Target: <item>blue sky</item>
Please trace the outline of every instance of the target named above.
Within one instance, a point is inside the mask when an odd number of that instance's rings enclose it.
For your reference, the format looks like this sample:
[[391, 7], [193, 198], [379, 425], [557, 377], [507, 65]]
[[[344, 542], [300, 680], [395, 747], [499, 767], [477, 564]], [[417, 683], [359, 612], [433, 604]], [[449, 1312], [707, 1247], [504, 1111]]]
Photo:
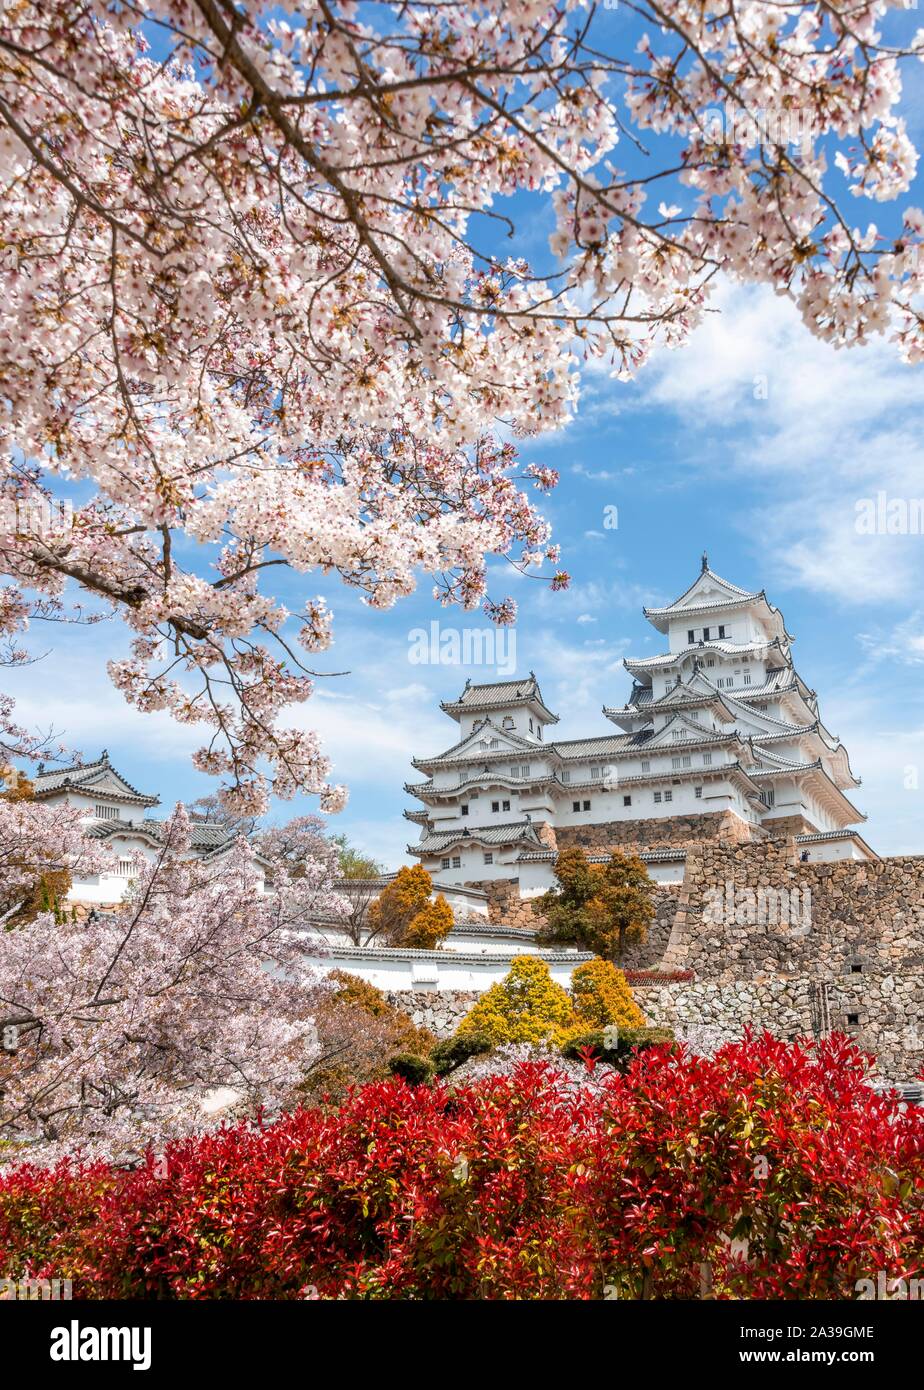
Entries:
[[[563, 738], [608, 731], [600, 707], [622, 702], [631, 685], [620, 659], [661, 650], [664, 640], [642, 618], [642, 605], [668, 602], [689, 585], [707, 548], [713, 569], [737, 583], [767, 590], [795, 636], [794, 660], [804, 679], [819, 692], [822, 717], [845, 742], [863, 785], [853, 799], [870, 816], [864, 834], [883, 853], [924, 851], [924, 535], [862, 535], [856, 530], [856, 504], [883, 491], [891, 498], [924, 498], [924, 369], [902, 366], [889, 343], [839, 353], [811, 338], [792, 306], [768, 291], [725, 284], [707, 321], [683, 350], [660, 353], [634, 384], [622, 383], [595, 369], [585, 376], [579, 413], [566, 430], [524, 444], [521, 457], [557, 467], [562, 481], [545, 506], [573, 581], [570, 590], [556, 595], [499, 561], [492, 565], [492, 596], [510, 592], [518, 599], [517, 674], [534, 669]], [[319, 730], [335, 763], [334, 778], [350, 785], [350, 806], [330, 824], [392, 868], [418, 829], [402, 819], [411, 756], [436, 752], [454, 742], [456, 727], [437, 707], [465, 684], [493, 678], [493, 668], [412, 664], [408, 634], [436, 619], [442, 627], [487, 626], [483, 618], [435, 605], [425, 576], [416, 595], [385, 614], [369, 613], [355, 593], [311, 575], [290, 580], [279, 592], [294, 608], [312, 594], [326, 593], [335, 614], [335, 644], [325, 656], [325, 669], [350, 673], [318, 681], [317, 694], [291, 718]], [[214, 789], [188, 760], [202, 733], [130, 709], [107, 681], [105, 660], [127, 653], [127, 632], [115, 621], [88, 629], [43, 628], [32, 635], [43, 661], [3, 676], [3, 687], [16, 697], [19, 721], [55, 730], [89, 759], [103, 747], [133, 784], [160, 795], [164, 808]], [[924, 144], [920, 64], [904, 106], [913, 138]], [[857, 203], [855, 220], [889, 226], [895, 212]], [[537, 218], [518, 247], [527, 254], [545, 244], [549, 228]], [[274, 820], [317, 808], [304, 800], [273, 807]], [[924, 202], [920, 187], [897, 206]], [[616, 507], [618, 527], [606, 527], [607, 509]]]
[[[882, 852], [924, 852], [921, 791], [911, 784], [924, 778], [924, 535], [866, 535], [856, 532], [856, 502], [885, 491], [890, 498], [924, 498], [924, 372], [900, 365], [890, 344], [838, 353], [810, 337], [791, 306], [766, 291], [726, 286], [719, 307], [684, 350], [661, 354], [635, 384], [619, 383], [601, 372], [586, 378], [581, 410], [566, 431], [526, 444], [522, 456], [555, 465], [562, 480], [546, 506], [574, 584], [558, 595], [495, 561], [492, 591], [515, 593], [521, 609], [516, 628], [517, 674], [534, 668], [563, 738], [608, 730], [600, 706], [621, 702], [631, 686], [621, 656], [658, 651], [664, 641], [642, 618], [641, 606], [671, 600], [692, 581], [704, 547], [715, 570], [738, 583], [767, 590], [795, 636], [794, 661], [819, 694], [823, 719], [847, 744], [863, 785], [854, 800], [868, 814], [867, 837]], [[348, 809], [330, 822], [389, 865], [396, 866], [417, 829], [403, 820], [403, 781], [417, 779], [409, 758], [451, 745], [456, 727], [437, 707], [471, 679], [491, 679], [493, 668], [412, 664], [410, 632], [437, 619], [443, 627], [482, 626], [480, 616], [439, 608], [425, 578], [416, 595], [385, 614], [371, 614], [351, 592], [309, 576], [289, 584], [290, 595], [328, 592], [335, 612], [335, 640], [324, 667], [350, 674], [319, 681], [317, 695], [293, 717], [319, 729], [351, 796]], [[103, 746], [135, 785], [159, 793], [165, 806], [207, 792], [212, 782], [192, 769], [187, 756], [200, 737], [161, 716], [140, 715], [124, 704], [105, 676], [104, 661], [126, 651], [127, 635], [116, 622], [89, 629], [46, 628], [34, 634], [34, 648], [50, 651], [43, 661], [3, 676], [24, 721], [54, 727], [89, 758]], [[308, 799], [273, 808], [275, 818], [315, 808]], [[610, 507], [617, 507], [617, 528], [605, 527]]]

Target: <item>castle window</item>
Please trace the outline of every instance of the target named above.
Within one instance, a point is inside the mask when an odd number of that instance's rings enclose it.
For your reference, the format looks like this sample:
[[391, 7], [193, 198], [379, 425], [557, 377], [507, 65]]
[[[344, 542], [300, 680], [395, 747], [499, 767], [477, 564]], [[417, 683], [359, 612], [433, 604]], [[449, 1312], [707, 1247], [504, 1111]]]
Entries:
[[485, 865], [493, 864], [493, 852], [484, 852], [483, 859]]
[[119, 859], [118, 864], [118, 876], [128, 878], [132, 876], [134, 871], [134, 865], [132, 859]]
[[530, 732], [534, 732], [534, 726], [533, 721], [531, 718], [529, 721], [529, 726]]
[[576, 800], [572, 802], [572, 812], [580, 812], [580, 801]]
[[680, 769], [682, 761], [680, 757], [672, 757], [672, 769]]
[[511, 804], [509, 800], [503, 800], [501, 808], [504, 811], [509, 811]]
[[664, 801], [668, 802], [672, 801], [672, 797], [673, 795], [672, 790], [666, 790], [664, 793]]
[[703, 754], [703, 764], [707, 766], [712, 764], [712, 755], [711, 751]]
[[702, 786], [696, 786], [694, 789], [694, 796], [699, 800], [702, 796], [703, 789]]
[[716, 665], [715, 659], [708, 659], [706, 665], [711, 668]]
[[515, 727], [514, 721], [511, 716], [506, 716], [503, 721], [503, 728], [506, 729], [513, 730]]
[[641, 765], [641, 772], [646, 773], [650, 771], [650, 760], [642, 760]]
[[662, 799], [662, 791], [654, 791], [653, 798], [655, 803], [661, 803]]
[[710, 641], [710, 635], [711, 629], [708, 627], [704, 627], [703, 632], [703, 641]]
[[682, 758], [682, 768], [691, 768], [691, 756], [687, 755]]
[[858, 963], [854, 963], [851, 965], [850, 974], [862, 974], [862, 964]]
[[746, 672], [743, 676], [743, 683], [746, 685], [750, 685], [752, 682], [751, 672]]
[[452, 861], [452, 868], [459, 868], [461, 865], [461, 856], [453, 856]]
[[859, 1013], [847, 1013], [847, 1022], [848, 1026], [859, 1026]]
[[118, 818], [118, 807], [98, 804], [95, 807], [95, 815], [97, 819], [114, 819]]
[[491, 808], [493, 812], [499, 812], [500, 808], [500, 801], [492, 801]]
[[591, 808], [591, 804], [590, 800], [583, 800], [583, 810], [588, 812]]
[[694, 630], [688, 630], [688, 644], [692, 645], [695, 640], [695, 634]]
[[449, 857], [443, 857], [441, 860], [441, 865], [442, 869], [449, 869], [451, 865], [451, 861]]
[[724, 639], [726, 636], [726, 627], [723, 625], [719, 625], [718, 630], [718, 635], [719, 639]]
[[591, 780], [599, 780], [601, 776], [601, 768], [598, 766], [591, 766], [590, 770]]
[[630, 806], [632, 803], [632, 799], [631, 795], [623, 795], [623, 806]]
[[463, 816], [467, 816], [469, 813], [469, 804], [462, 804], [460, 807], [460, 814]]
[[560, 778], [563, 783], [567, 783], [570, 782], [571, 773], [570, 769], [563, 769], [560, 774]]

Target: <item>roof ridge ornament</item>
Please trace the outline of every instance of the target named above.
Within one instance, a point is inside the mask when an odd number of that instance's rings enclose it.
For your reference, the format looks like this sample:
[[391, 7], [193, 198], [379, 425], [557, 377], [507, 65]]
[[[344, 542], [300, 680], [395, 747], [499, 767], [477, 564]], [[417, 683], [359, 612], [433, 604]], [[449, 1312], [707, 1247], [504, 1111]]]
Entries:
[[701, 559], [702, 573], [708, 571], [709, 567], [708, 554], [704, 549]]

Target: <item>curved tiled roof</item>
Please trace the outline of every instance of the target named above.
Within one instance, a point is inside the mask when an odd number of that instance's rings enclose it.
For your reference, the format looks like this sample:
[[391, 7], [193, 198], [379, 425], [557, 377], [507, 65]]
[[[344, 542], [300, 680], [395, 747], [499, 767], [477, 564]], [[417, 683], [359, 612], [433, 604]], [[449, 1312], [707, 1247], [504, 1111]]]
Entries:
[[680, 662], [690, 655], [713, 651], [726, 656], [734, 657], [748, 653], [782, 649], [782, 645], [778, 637], [768, 641], [739, 643], [726, 639], [713, 639], [707, 642], [689, 645], [676, 652], [661, 653], [654, 656], [637, 658], [623, 657], [623, 666], [631, 672], [634, 668], [649, 669], [656, 669], [661, 666], [671, 666]]
[[447, 831], [432, 832], [423, 838], [415, 845], [408, 845], [408, 852], [416, 854], [437, 852], [454, 844], [466, 841], [477, 844], [496, 845], [513, 844], [520, 840], [526, 840], [536, 844], [541, 844], [534, 824], [529, 819], [515, 822], [472, 828], [459, 826]]
[[98, 759], [91, 763], [73, 765], [48, 771], [37, 771], [31, 778], [36, 799], [40, 799], [54, 792], [72, 789], [88, 792], [94, 789], [94, 784], [109, 771], [127, 790], [100, 789], [98, 794], [146, 805], [159, 805], [159, 798], [141, 792], [131, 784], [111, 764], [107, 750], [103, 750]]
[[526, 679], [480, 684], [467, 683], [462, 693], [456, 701], [441, 702], [440, 708], [445, 712], [455, 714], [480, 709], [496, 709], [531, 702], [539, 706], [553, 723], [558, 723], [558, 716], [552, 713], [544, 703], [535, 674], [531, 671]]
[[[116, 820], [101, 822], [88, 828], [87, 835], [104, 840], [120, 835], [142, 834], [158, 844], [163, 844], [165, 821], [149, 818], [139, 820]], [[216, 823], [191, 821], [190, 826], [190, 848], [201, 851], [215, 851], [231, 844], [237, 839], [237, 833], [229, 832], [226, 826]]]

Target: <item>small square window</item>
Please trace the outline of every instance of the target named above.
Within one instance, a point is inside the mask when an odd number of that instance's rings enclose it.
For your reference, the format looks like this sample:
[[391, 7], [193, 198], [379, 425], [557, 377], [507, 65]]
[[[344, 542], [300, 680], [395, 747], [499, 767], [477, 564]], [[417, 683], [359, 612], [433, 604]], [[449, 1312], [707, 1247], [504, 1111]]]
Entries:
[[511, 804], [509, 800], [502, 800], [502, 811], [509, 811]]
[[485, 864], [493, 864], [493, 852], [485, 852], [483, 857]]
[[654, 803], [661, 803], [662, 799], [662, 791], [654, 791]]
[[469, 813], [469, 804], [462, 804], [460, 807], [460, 814], [463, 816], [467, 816]]
[[451, 865], [450, 857], [443, 857], [441, 861], [441, 867], [444, 869], [449, 869]]
[[859, 1026], [859, 1013], [847, 1013], [847, 1022], [848, 1026]]
[[580, 812], [580, 802], [576, 800], [572, 804], [572, 808], [573, 812]]
[[452, 859], [452, 868], [459, 868], [461, 865], [461, 856], [454, 856]]
[[703, 790], [702, 786], [696, 786], [694, 789], [694, 794], [697, 799], [701, 799]]
[[673, 794], [671, 790], [666, 790], [664, 793], [664, 801], [668, 802], [672, 801]]
[[862, 974], [862, 964], [858, 963], [854, 963], [851, 965], [851, 969], [850, 973], [855, 974]]
[[643, 760], [641, 763], [641, 769], [644, 774], [650, 771], [650, 760]]
[[718, 637], [723, 640], [726, 636], [726, 627], [723, 625], [719, 625], [718, 630]]
[[632, 804], [632, 800], [631, 795], [623, 795], [623, 806], [629, 806]]
[[591, 804], [590, 800], [583, 800], [583, 810], [588, 812], [591, 808]]
[[709, 641], [711, 629], [708, 627], [703, 628], [703, 637], [704, 641]]
[[694, 630], [688, 630], [688, 644], [691, 645], [695, 642], [695, 634]]
[[500, 808], [500, 801], [492, 801], [491, 808], [493, 812], [499, 812]]

